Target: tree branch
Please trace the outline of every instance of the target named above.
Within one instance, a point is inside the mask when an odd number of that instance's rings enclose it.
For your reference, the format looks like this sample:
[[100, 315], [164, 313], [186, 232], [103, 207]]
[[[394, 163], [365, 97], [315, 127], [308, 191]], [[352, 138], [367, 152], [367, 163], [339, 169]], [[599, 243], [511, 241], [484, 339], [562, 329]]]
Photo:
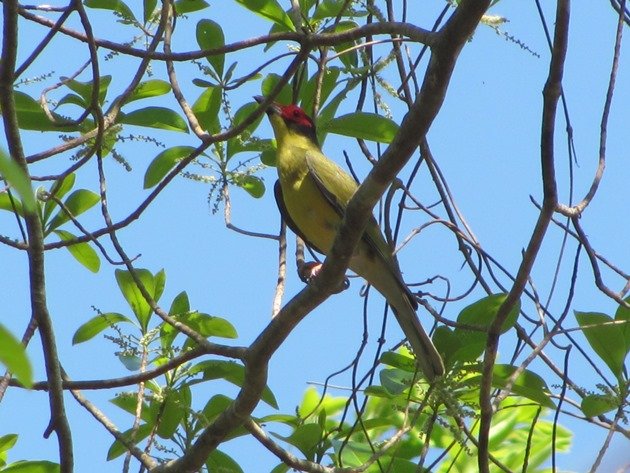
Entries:
[[[47, 305], [45, 282], [43, 232], [42, 223], [37, 212], [25, 212], [24, 216], [28, 238], [28, 255], [31, 310], [40, 332], [47, 378], [50, 384], [49, 399], [51, 418], [45, 436], [54, 430], [57, 434], [60, 468], [61, 473], [72, 473], [74, 466], [72, 437], [70, 428], [66, 415], [63, 397], [62, 376], [52, 322]], [[0, 61], [0, 107], [10, 155], [28, 176], [28, 170], [17, 120], [17, 112], [13, 88], [18, 44], [17, 3], [4, 1], [3, 6], [3, 32], [2, 55]]]
[[[299, 322], [338, 288], [343, 279], [349, 260], [375, 204], [419, 144], [419, 140], [425, 135], [442, 105], [459, 52], [474, 30], [479, 20], [489, 5], [489, 1], [468, 0], [461, 3], [444, 27], [439, 33], [422, 89], [410, 111], [405, 117], [395, 138], [382, 157], [355, 194], [350, 203], [332, 249], [327, 258], [320, 274], [313, 284], [307, 286], [285, 306], [249, 348], [245, 365], [246, 370], [245, 381], [235, 401], [207, 428], [184, 456], [174, 461], [156, 468], [155, 472], [176, 472], [186, 473], [196, 471], [203, 463], [209, 452], [213, 450], [231, 430], [245, 422], [259, 401], [261, 392], [266, 383], [268, 361], [275, 351]], [[312, 47], [317, 42], [310, 36], [301, 42]]]
[[[257, 46], [280, 41], [290, 41], [301, 43], [305, 40], [305, 34], [298, 32], [281, 32], [257, 37], [229, 44], [219, 48], [178, 53], [165, 53], [134, 48], [108, 40], [100, 39], [95, 40], [96, 46], [139, 58], [145, 58], [153, 60], [188, 61], [215, 55], [221, 55]], [[394, 34], [406, 37], [410, 40], [432, 46], [437, 41], [437, 35], [429, 31], [409, 23], [399, 22], [382, 22], [368, 24], [341, 32], [333, 33], [312, 34], [308, 35], [309, 44], [314, 48], [322, 46], [331, 46], [360, 39], [374, 35], [390, 35]], [[19, 14], [29, 20], [50, 28], [56, 27], [56, 22], [49, 19], [35, 14], [20, 7]], [[87, 42], [88, 39], [85, 34], [67, 27], [58, 27], [60, 32], [80, 41]]]
[[562, 88], [562, 80], [568, 42], [569, 12], [569, 0], [558, 0], [556, 16], [556, 25], [553, 49], [550, 64], [548, 78], [543, 91], [544, 98], [541, 135], [541, 163], [543, 187], [543, 205], [523, 257], [515, 280], [504, 302], [498, 310], [496, 317], [489, 330], [484, 357], [482, 378], [480, 390], [480, 401], [481, 417], [480, 421], [478, 467], [481, 473], [489, 473], [489, 451], [490, 431], [493, 413], [491, 398], [493, 368], [496, 360], [500, 331], [510, 311], [521, 297], [557, 204], [557, 193], [554, 162], [554, 143], [555, 121], [558, 101]]
[[625, 0], [621, 0], [614, 49], [613, 58], [605, 101], [600, 124], [600, 136], [598, 164], [593, 181], [587, 193], [580, 203], [570, 207], [558, 203], [557, 210], [558, 212], [568, 217], [579, 217], [593, 199], [598, 189], [603, 176], [606, 160], [606, 150], [608, 122], [615, 86], [618, 69], [622, 39], [624, 23]]

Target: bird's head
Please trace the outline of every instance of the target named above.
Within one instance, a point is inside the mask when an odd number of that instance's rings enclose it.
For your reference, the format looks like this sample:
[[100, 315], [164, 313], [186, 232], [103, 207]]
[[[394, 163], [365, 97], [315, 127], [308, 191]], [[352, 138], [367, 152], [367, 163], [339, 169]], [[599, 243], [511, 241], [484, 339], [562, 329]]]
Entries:
[[[305, 139], [314, 144], [319, 146], [316, 133], [316, 128], [314, 123], [310, 116], [300, 107], [293, 104], [283, 105], [276, 102], [272, 102], [267, 109], [266, 112], [272, 125], [276, 139], [279, 143], [286, 139], [290, 138], [294, 142], [298, 139]], [[258, 103], [262, 103], [266, 99], [261, 96], [255, 96], [254, 98]]]

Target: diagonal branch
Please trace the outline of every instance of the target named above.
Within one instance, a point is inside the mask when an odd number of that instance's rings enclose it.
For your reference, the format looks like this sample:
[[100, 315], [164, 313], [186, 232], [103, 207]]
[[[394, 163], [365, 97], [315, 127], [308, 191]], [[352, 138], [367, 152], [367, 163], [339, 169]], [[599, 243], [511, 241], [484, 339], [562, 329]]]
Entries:
[[442, 105], [459, 53], [467, 40], [471, 36], [481, 17], [489, 5], [489, 1], [469, 1], [461, 3], [439, 33], [432, 49], [432, 54], [420, 93], [404, 118], [394, 139], [350, 201], [341, 227], [321, 273], [316, 283], [322, 283], [330, 278], [340, 283], [354, 249], [360, 238], [374, 206], [419, 145], [425, 136]]
[[[413, 106], [404, 119], [394, 140], [352, 199], [332, 249], [316, 281], [306, 287], [284, 307], [249, 348], [245, 364], [246, 371], [244, 383], [234, 402], [207, 428], [184, 456], [174, 461], [156, 468], [154, 472], [192, 472], [200, 468], [209, 453], [215, 449], [230, 431], [247, 421], [249, 415], [258, 404], [262, 390], [266, 384], [268, 363], [272, 355], [299, 322], [338, 288], [341, 283], [351, 255], [375, 204], [417, 147], [421, 138], [425, 135], [441, 107], [459, 53], [477, 25], [481, 17], [489, 5], [489, 1], [464, 0], [437, 36], [432, 56], [422, 88]], [[302, 44], [313, 46], [312, 37], [302, 39]]]
[[568, 31], [570, 11], [569, 0], [558, 0], [556, 16], [556, 25], [554, 41], [548, 76], [543, 92], [544, 103], [543, 108], [541, 138], [541, 163], [543, 187], [543, 204], [541, 210], [512, 287], [498, 311], [495, 319], [489, 330], [483, 364], [483, 371], [480, 392], [480, 405], [481, 413], [479, 437], [479, 449], [478, 464], [480, 472], [489, 473], [489, 450], [490, 430], [493, 412], [491, 396], [493, 369], [497, 354], [500, 331], [510, 311], [519, 300], [523, 292], [556, 207], [558, 198], [555, 178], [554, 145], [555, 122], [558, 101], [562, 90], [562, 80], [568, 43]]
[[[159, 376], [177, 368], [187, 362], [204, 355], [212, 354], [235, 359], [242, 360], [245, 354], [246, 349], [242, 347], [234, 347], [216, 344], [208, 341], [207, 346], [198, 346], [171, 359], [167, 362], [150, 370], [145, 371], [137, 374], [116, 378], [89, 380], [63, 380], [63, 388], [71, 390], [97, 390], [118, 388], [122, 387], [135, 385], [139, 383], [154, 379]], [[50, 383], [45, 381], [40, 382], [35, 382], [30, 389], [37, 391], [48, 391], [50, 388]], [[14, 380], [9, 380], [10, 386], [23, 387], [20, 383]]]

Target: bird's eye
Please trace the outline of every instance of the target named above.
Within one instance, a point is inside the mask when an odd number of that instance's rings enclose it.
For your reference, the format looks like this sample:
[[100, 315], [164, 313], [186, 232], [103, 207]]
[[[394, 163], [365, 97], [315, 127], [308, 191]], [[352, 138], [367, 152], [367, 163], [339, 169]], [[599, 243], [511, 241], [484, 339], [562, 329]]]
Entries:
[[293, 116], [297, 118], [300, 117], [300, 111], [297, 109], [296, 108], [293, 112]]

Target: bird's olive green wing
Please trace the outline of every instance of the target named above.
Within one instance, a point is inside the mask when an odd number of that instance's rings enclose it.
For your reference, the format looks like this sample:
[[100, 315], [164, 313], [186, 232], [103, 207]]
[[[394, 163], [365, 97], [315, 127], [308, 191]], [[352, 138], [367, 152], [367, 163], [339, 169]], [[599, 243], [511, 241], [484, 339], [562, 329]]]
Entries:
[[306, 155], [306, 162], [309, 174], [326, 200], [334, 209], [342, 220], [348, 203], [354, 193], [358, 187], [357, 183], [339, 166], [324, 156], [309, 151]]
[[279, 180], [276, 180], [274, 187], [274, 194], [277, 205], [281, 215], [288, 227], [297, 235], [309, 246], [319, 253], [324, 254], [324, 252], [318, 248], [309, 241], [301, 231], [295, 223], [291, 217], [286, 207], [280, 182]]
[[[306, 156], [306, 163], [311, 177], [322, 194], [342, 219], [349, 201], [358, 187], [355, 181], [335, 163], [324, 156], [309, 152]], [[417, 309], [417, 302], [402, 279], [396, 258], [393, 255], [391, 249], [385, 240], [375, 219], [372, 215], [369, 220], [362, 238], [374, 256], [384, 261], [402, 289], [406, 294], [412, 306]]]

